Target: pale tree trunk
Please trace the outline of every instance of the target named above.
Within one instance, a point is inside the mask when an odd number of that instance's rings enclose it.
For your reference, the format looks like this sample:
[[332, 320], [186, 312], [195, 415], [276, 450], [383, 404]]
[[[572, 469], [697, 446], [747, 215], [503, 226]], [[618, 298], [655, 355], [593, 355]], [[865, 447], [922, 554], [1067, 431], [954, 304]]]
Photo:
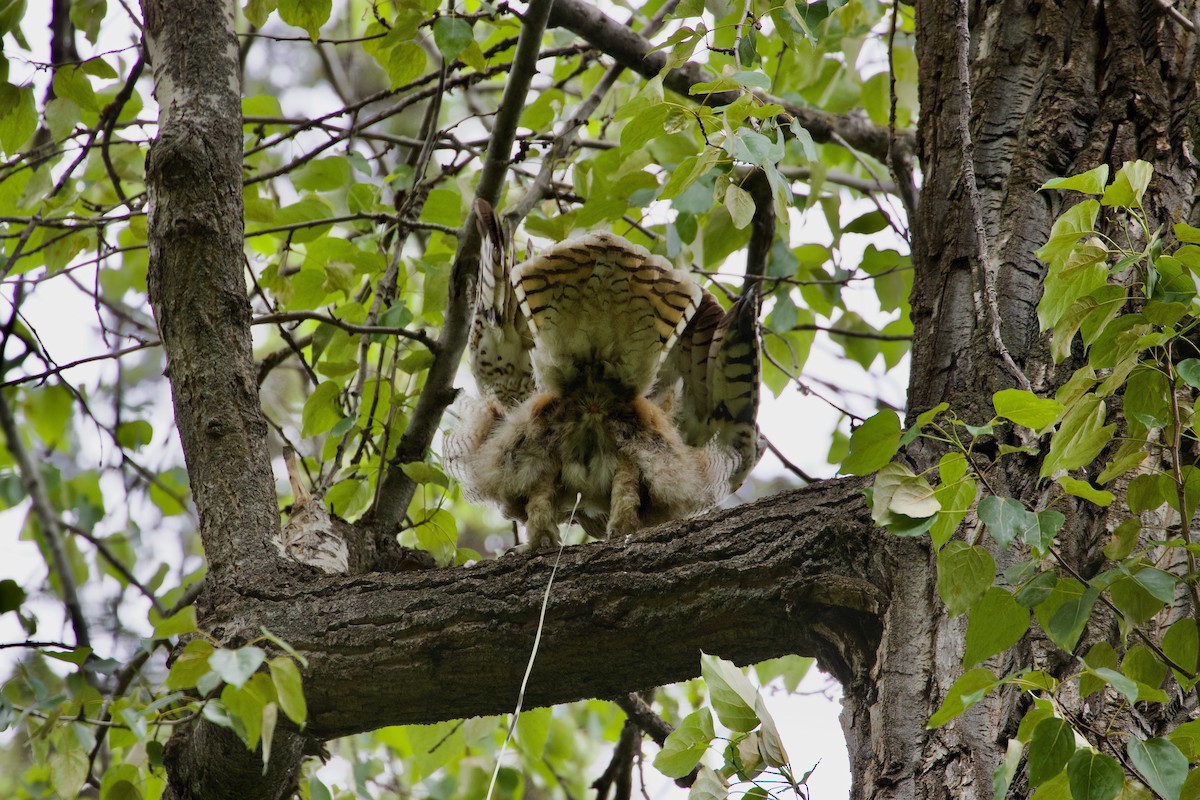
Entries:
[[[230, 643], [245, 642], [265, 625], [309, 657], [304, 683], [311, 717], [304, 735], [278, 731], [270, 772], [229, 733], [208, 726], [176, 734], [167, 751], [173, 798], [277, 798], [289, 792], [304, 751], [326, 738], [397, 724], [505, 712], [517, 694], [551, 561], [544, 557], [513, 556], [467, 569], [325, 578], [280, 562], [267, 542], [279, 519], [252, 365], [242, 257], [241, 135], [232, 0], [142, 0], [162, 122], [151, 157], [150, 291], [167, 354], [178, 422], [210, 569], [202, 626]], [[700, 649], [744, 662], [795, 652], [814, 656], [845, 685], [845, 726], [857, 798], [986, 798], [992, 795], [992, 774], [1025, 707], [1016, 691], [999, 691], [952, 724], [931, 733], [924, 725], [961, 669], [965, 621], [948, 619], [937, 595], [935, 561], [927, 543], [890, 537], [872, 526], [858, 480], [845, 478], [640, 534], [630, 543], [598, 543], [564, 551], [526, 706], [614, 695], [696, 675]], [[1193, 167], [1194, 37], [1152, 2], [1001, 3], [969, 7], [971, 124], [978, 203], [966, 189], [959, 122], [964, 90], [959, 74], [956, 0], [917, 0], [922, 123], [917, 146], [924, 186], [914, 221], [914, 342], [910, 408], [917, 413], [945, 400], [973, 424], [992, 417], [991, 392], [1019, 383], [992, 333], [983, 269], [991, 271], [1002, 343], [1038, 394], [1052, 393], [1070, 371], [1052, 364], [1034, 314], [1043, 269], [1033, 256], [1065, 198], [1035, 191], [1047, 178], [1141, 157], [1155, 164], [1148, 204], [1153, 223], [1196, 216]], [[558, 0], [557, 22], [637, 67], [647, 48], [626, 36], [610, 49], [614, 29], [576, 0]], [[1084, 576], [1098, 571], [1106, 519], [1069, 512], [1061, 549]], [[1034, 658], [1060, 676], [1075, 667], [1036, 636], [990, 665], [999, 671]], [[1028, 459], [1008, 467], [991, 488], [1024, 500], [1037, 499], [1037, 464]], [[857, 135], [845, 128], [838, 135], [881, 156], [878, 130]], [[922, 470], [940, 454], [918, 443], [902, 456]], [[1098, 613], [1083, 644], [1116, 633]], [[825, 142], [838, 121], [813, 115], [814, 136]], [[688, 72], [671, 78], [686, 91]], [[985, 241], [981, 259], [976, 221]]]

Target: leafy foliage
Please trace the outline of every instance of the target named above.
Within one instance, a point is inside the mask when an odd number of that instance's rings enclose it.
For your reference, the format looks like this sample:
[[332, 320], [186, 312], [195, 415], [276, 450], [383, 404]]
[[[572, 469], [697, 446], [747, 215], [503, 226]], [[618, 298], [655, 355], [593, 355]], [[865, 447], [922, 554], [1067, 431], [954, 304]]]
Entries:
[[[916, 506], [894, 491], [896, 462], [877, 471], [872, 499], [876, 520], [900, 536], [930, 525], [952, 532], [973, 511], [974, 526], [966, 541], [933, 535], [938, 553], [938, 590], [950, 614], [969, 614], [962, 665], [969, 670], [957, 680], [928, 724], [936, 729], [963, 714], [990, 691], [1013, 684], [1033, 700], [1009, 752], [1027, 755], [1026, 779], [1048, 797], [1111, 798], [1145, 783], [1159, 797], [1179, 799], [1198, 759], [1188, 734], [1113, 742], [1065, 713], [1058, 697], [1071, 691], [1085, 697], [1101, 692], [1119, 701], [1113, 717], [1133, 703], [1168, 704], [1173, 696], [1165, 685], [1170, 674], [1180, 692], [1191, 691], [1200, 675], [1194, 615], [1199, 611], [1193, 525], [1200, 489], [1192, 444], [1197, 440], [1192, 354], [1195, 350], [1198, 230], [1179, 222], [1171, 242], [1149, 227], [1142, 202], [1154, 172], [1145, 162], [1129, 162], [1108, 181], [1108, 167], [1048, 182], [1043, 190], [1071, 190], [1089, 196], [1060, 214], [1038, 256], [1049, 265], [1038, 315], [1056, 361], [1080, 365], [1053, 398], [1041, 398], [1026, 390], [1006, 389], [994, 394], [995, 417], [973, 426], [942, 406], [918, 418], [913, 429], [903, 434], [893, 425], [861, 425], [850, 440], [850, 454], [894, 451], [905, 437], [923, 435], [948, 447], [956, 469], [939, 469], [940, 485], [927, 488], [931, 503]], [[1070, 517], [1110, 510], [1112, 537], [1103, 552], [1111, 561], [1092, 575], [1080, 574], [1058, 551]], [[1068, 680], [1055, 679], [1020, 655], [1004, 677], [976, 664], [991, 662], [1037, 629], [1078, 664]], [[992, 489], [1005, 459], [1037, 459], [1046, 489], [1033, 509]], [[1116, 619], [1124, 654], [1102, 639], [1081, 653], [1083, 637], [1100, 610]], [[997, 794], [1005, 792], [1016, 774], [1010, 758], [996, 770]], [[984, 530], [1010, 565], [998, 576], [994, 557], [978, 535]], [[1112, 215], [1111, 228], [1127, 233], [1122, 242], [1103, 232], [1102, 213]], [[1109, 413], [1113, 399], [1121, 397], [1119, 416]], [[1128, 508], [1113, 504], [1123, 487]]]

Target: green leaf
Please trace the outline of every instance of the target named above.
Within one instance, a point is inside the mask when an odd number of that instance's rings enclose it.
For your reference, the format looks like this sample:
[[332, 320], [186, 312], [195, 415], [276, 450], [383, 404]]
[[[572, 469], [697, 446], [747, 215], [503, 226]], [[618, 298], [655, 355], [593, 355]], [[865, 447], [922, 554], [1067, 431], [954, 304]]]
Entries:
[[696, 780], [687, 794], [688, 800], [725, 800], [729, 795], [724, 781], [721, 776], [708, 766], [700, 765]]
[[1016, 389], [1005, 389], [993, 394], [993, 404], [997, 415], [1034, 430], [1038, 431], [1053, 423], [1065, 409], [1063, 405], [1056, 400], [1047, 398], [1040, 398], [1028, 391]]
[[278, 0], [247, 0], [243, 10], [248, 22], [259, 29], [264, 26], [270, 14], [276, 10], [278, 6]]
[[[1053, 224], [1048, 242], [1035, 253], [1038, 258], [1058, 266], [1064, 265], [1079, 239], [1095, 230], [1095, 222], [1101, 206], [1096, 200], [1086, 200], [1073, 206], [1057, 218]], [[1086, 253], [1084, 261], [1079, 262], [1080, 265], [1096, 263], [1107, 257], [1107, 249], [1096, 247]], [[1091, 286], [1085, 291], [1080, 292], [1071, 298], [1071, 302], [1087, 293], [1098, 286]], [[1064, 311], [1071, 303], [1059, 304]], [[1045, 323], [1044, 327], [1052, 327], [1053, 322]]]
[[1016, 603], [1008, 590], [993, 585], [971, 609], [965, 640], [963, 667], [970, 667], [1006, 650], [1020, 640], [1029, 628], [1030, 612]]
[[1108, 164], [1103, 164], [1091, 170], [1074, 176], [1051, 179], [1041, 186], [1040, 190], [1054, 189], [1079, 191], [1088, 194], [1099, 194], [1103, 192], [1108, 179], [1109, 169]]
[[150, 443], [153, 437], [153, 426], [145, 420], [134, 420], [120, 423], [116, 431], [118, 444], [124, 449], [135, 451]]
[[1194, 388], [1200, 388], [1200, 359], [1194, 358], [1189, 358], [1181, 361], [1175, 366], [1176, 375], [1186, 383]]
[[1102, 507], [1108, 507], [1115, 499], [1115, 495], [1111, 492], [1094, 488], [1089, 482], [1061, 475], [1057, 480], [1066, 494], [1084, 499]]
[[299, 169], [291, 173], [291, 178], [294, 188], [303, 191], [331, 191], [346, 188], [353, 183], [352, 172], [349, 162], [345, 157], [330, 157], [312, 160]]
[[1115, 425], [1104, 426], [1107, 410], [1103, 400], [1093, 394], [1083, 396], [1066, 414], [1059, 428], [1052, 437], [1050, 449], [1040, 471], [1041, 478], [1050, 477], [1060, 470], [1073, 470], [1090, 464], [1111, 441], [1116, 429]]
[[522, 752], [533, 759], [540, 759], [544, 753], [549, 735], [552, 716], [552, 710], [548, 707], [525, 710], [520, 715], [517, 720], [515, 733], [517, 742]]
[[325, 381], [320, 383], [306, 401], [302, 411], [302, 436], [307, 437], [326, 432], [344, 416], [340, 402], [341, 387], [335, 381]]
[[196, 613], [196, 606], [188, 606], [170, 617], [156, 624], [154, 630], [154, 638], [163, 639], [193, 632], [197, 630]]
[[38, 115], [34, 99], [32, 86], [19, 88], [11, 83], [0, 83], [0, 147], [5, 153], [13, 154], [37, 131]]
[[227, 683], [240, 688], [255, 672], [265, 662], [266, 654], [262, 649], [254, 646], [248, 646], [232, 650], [223, 648], [215, 651], [209, 656], [209, 666]]
[[394, 89], [406, 85], [422, 75], [426, 68], [427, 62], [425, 50], [414, 42], [406, 41], [381, 51], [376, 56], [387, 73], [390, 81], [390, 87]]
[[254, 750], [258, 746], [262, 733], [262, 716], [266, 702], [258, 693], [247, 688], [227, 684], [222, 690], [220, 698], [233, 725], [233, 729], [245, 743], [248, 749]]
[[1134, 680], [1109, 667], [1097, 667], [1090, 670], [1090, 672], [1113, 687], [1131, 703], [1136, 702], [1138, 694], [1138, 686]]
[[1074, 733], [1069, 723], [1059, 718], [1049, 718], [1044, 720], [1035, 728], [1029, 745], [1028, 766], [1028, 775], [1030, 784], [1036, 786], [1057, 775], [1066, 765], [1075, 750]]
[[966, 672], [952, 684], [941, 704], [927, 724], [927, 729], [936, 729], [959, 716], [986, 696], [987, 693], [999, 683], [993, 673], [985, 668], [976, 668]]
[[[1089, 586], [1079, 595], [1067, 598], [1056, 610], [1045, 627], [1047, 633], [1053, 641], [1066, 651], [1072, 651], [1082, 632], [1090, 615], [1092, 607], [1099, 594], [1099, 590]], [[1060, 587], [1064, 582], [1060, 581]]]
[[1130, 511], [1136, 514], [1148, 511], [1153, 511], [1165, 504], [1170, 503], [1177, 497], [1175, 484], [1169, 475], [1161, 474], [1143, 474], [1135, 476], [1128, 486], [1127, 499]]
[[1140, 521], [1136, 517], [1122, 521], [1113, 532], [1112, 537], [1103, 549], [1104, 554], [1112, 560], [1119, 561], [1129, 556], [1136, 547], [1141, 531]]
[[755, 710], [759, 694], [740, 669], [731, 662], [701, 652], [702, 676], [709, 690], [711, 703], [723, 725], [735, 731], [744, 732], [754, 729], [761, 721]]
[[1116, 760], [1106, 755], [1087, 749], [1078, 749], [1067, 764], [1067, 773], [1073, 800], [1113, 800], [1121, 791], [1124, 786], [1124, 771]]
[[1033, 513], [1026, 510], [1021, 502], [1012, 498], [1004, 498], [990, 495], [980, 500], [978, 507], [978, 515], [987, 527], [989, 533], [998, 544], [1006, 548], [1029, 528], [1037, 525], [1037, 519]]
[[1178, 579], [1172, 574], [1156, 568], [1148, 567], [1140, 570], [1134, 574], [1133, 580], [1155, 598], [1163, 603], [1168, 603], [1174, 600], [1176, 586]]
[[889, 462], [899, 449], [900, 437], [900, 420], [897, 414], [888, 408], [870, 417], [852, 433], [850, 443], [850, 452], [839, 471], [853, 475], [867, 475], [877, 471]]
[[436, 45], [446, 61], [450, 61], [458, 57], [461, 52], [473, 41], [473, 32], [470, 24], [465, 20], [455, 17], [441, 16], [433, 23], [433, 32]]
[[970, 545], [960, 541], [949, 541], [938, 554], [938, 591], [951, 616], [958, 616], [966, 611], [985, 594], [995, 577], [996, 572], [994, 559], [984, 548]]
[[173, 690], [187, 689], [194, 687], [202, 676], [210, 671], [208, 660], [214, 649], [213, 645], [205, 640], [197, 638], [189, 641], [182, 651], [176, 657], [171, 667], [165, 683], [167, 688]]
[[1135, 769], [1150, 788], [1167, 800], [1178, 800], [1188, 771], [1188, 761], [1174, 744], [1166, 739], [1155, 738], [1147, 740], [1132, 739], [1128, 742], [1126, 751]]
[[662, 749], [654, 759], [654, 767], [669, 778], [681, 778], [689, 774], [696, 766], [707, 750], [715, 735], [711, 712], [706, 708], [702, 708], [686, 716], [678, 727], [667, 737]]
[[1191, 676], [1185, 675], [1176, 670], [1174, 675], [1185, 691], [1189, 691], [1197, 681], [1196, 674], [1200, 664], [1200, 638], [1195, 620], [1188, 618], [1179, 620], [1170, 626], [1163, 638], [1162, 649], [1166, 656], [1189, 672]]
[[56, 96], [71, 100], [84, 110], [98, 112], [100, 109], [95, 93], [88, 76], [81, 66], [75, 65], [64, 65], [59, 67], [54, 76], [53, 85]]
[[67, 749], [57, 749], [50, 755], [48, 764], [51, 779], [58, 796], [69, 798], [77, 797], [88, 777], [89, 763], [88, 755], [81, 747], [74, 747]]
[[1153, 174], [1153, 166], [1147, 162], [1139, 160], [1124, 163], [1121, 169], [1117, 171], [1113, 181], [1106, 189], [1101, 200], [1102, 205], [1123, 208], [1140, 208], [1142, 198]]
[[288, 24], [305, 30], [314, 42], [319, 37], [320, 29], [329, 19], [332, 11], [332, 0], [278, 0], [278, 10], [281, 20]]
[[26, 597], [25, 591], [12, 579], [0, 580], [0, 614], [12, 611], [18, 610]]
[[[447, 565], [453, 563], [457, 542], [457, 519], [448, 510], [440, 508], [431, 512], [414, 528], [404, 532], [401, 543], [406, 546], [415, 546], [432, 554], [439, 565]], [[370, 501], [369, 492], [363, 491], [365, 501]], [[365, 482], [359, 485], [365, 490]]]
[[1167, 702], [1166, 693], [1160, 691], [1167, 674], [1167, 668], [1163, 661], [1149, 648], [1144, 645], [1138, 645], [1128, 649], [1122, 661], [1120, 669], [1122, 674], [1138, 683], [1138, 701]]
[[887, 463], [877, 474], [874, 482], [873, 509], [873, 516], [878, 524], [886, 525], [891, 519], [882, 512], [889, 512], [914, 519], [924, 519], [937, 513], [942, 508], [933, 490], [925, 479], [912, 473], [906, 466], [896, 463]]
[[1052, 509], [1046, 509], [1033, 514], [1037, 524], [1023, 531], [1023, 541], [1028, 545], [1043, 553], [1049, 549], [1057, 533], [1062, 527], [1065, 522], [1065, 516], [1059, 511]]
[[953, 535], [955, 531], [966, 515], [975, 499], [977, 487], [974, 480], [964, 478], [955, 482], [946, 483], [945, 472], [942, 476], [943, 484], [936, 490], [935, 495], [942, 509], [930, 530], [930, 535], [935, 547], [940, 549]]
[[725, 206], [729, 213], [735, 228], [742, 229], [751, 224], [755, 210], [755, 203], [749, 192], [737, 185], [731, 183], [726, 190], [724, 201]]
[[303, 729], [307, 717], [307, 705], [303, 694], [301, 677], [295, 662], [291, 658], [282, 656], [271, 659], [267, 662], [280, 706], [287, 717]]
[[276, 726], [278, 715], [278, 705], [274, 703], [268, 703], [263, 706], [260, 720], [262, 736], [262, 756], [264, 767], [262, 773], [266, 773], [270, 757], [274, 731]]
[[1190, 762], [1200, 761], [1200, 720], [1193, 720], [1179, 725], [1170, 731], [1167, 735], [1171, 742], [1175, 744]]
[[1030, 608], [1038, 605], [1050, 596], [1053, 592], [1057, 583], [1057, 576], [1055, 572], [1049, 570], [1040, 573], [1027, 582], [1014, 596], [1014, 601], [1023, 607]]

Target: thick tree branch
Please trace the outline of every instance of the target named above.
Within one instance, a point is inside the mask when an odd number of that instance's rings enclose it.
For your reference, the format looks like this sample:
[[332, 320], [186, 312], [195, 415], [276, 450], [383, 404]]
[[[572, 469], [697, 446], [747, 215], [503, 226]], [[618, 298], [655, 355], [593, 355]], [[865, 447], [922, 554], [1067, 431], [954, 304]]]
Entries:
[[[661, 51], [651, 52], [651, 44], [636, 32], [612, 19], [586, 0], [557, 0], [550, 17], [550, 26], [566, 28], [583, 38], [625, 66], [648, 78], [658, 75], [667, 64], [667, 52]], [[883, 162], [887, 158], [890, 142], [887, 128], [875, 125], [863, 115], [833, 114], [800, 106], [772, 96], [770, 102], [779, 103], [807, 129], [815, 141], [822, 143], [830, 142], [836, 134], [853, 147]], [[664, 87], [688, 97], [692, 86], [710, 79], [703, 66], [696, 62], [689, 62], [680, 67], [669, 71], [664, 78]], [[714, 105], [725, 105], [736, 99], [736, 92], [706, 94], [703, 102]], [[912, 152], [915, 140], [910, 132], [897, 132], [897, 146], [907, 152]]]
[[[858, 478], [820, 483], [749, 505], [659, 527], [624, 540], [571, 547], [564, 550], [550, 600], [539, 653], [526, 693], [526, 707], [615, 695], [696, 676], [701, 650], [748, 663], [788, 653], [812, 654], [845, 683], [864, 680], [879, 638], [878, 618], [890, 592], [885, 571], [887, 539], [874, 535]], [[299, 574], [245, 596], [236, 616], [214, 634], [226, 641], [249, 640], [265, 626], [306, 654], [305, 693], [311, 711], [307, 731], [324, 739], [394, 724], [427, 722], [510, 711], [523, 674], [552, 557], [510, 555], [470, 567], [403, 574], [318, 577]]]

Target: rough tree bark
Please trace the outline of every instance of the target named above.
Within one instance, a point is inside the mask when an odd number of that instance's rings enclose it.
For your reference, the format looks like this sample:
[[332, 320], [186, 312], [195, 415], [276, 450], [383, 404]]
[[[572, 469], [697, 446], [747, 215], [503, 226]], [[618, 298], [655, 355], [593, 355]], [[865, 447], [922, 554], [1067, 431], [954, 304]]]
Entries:
[[[278, 523], [263, 423], [255, 390], [242, 276], [240, 132], [236, 78], [236, 55], [232, 0], [142, 0], [162, 119], [151, 161], [151, 295], [167, 352], [179, 426], [211, 570], [203, 625], [232, 643], [252, 636], [265, 624], [311, 659], [304, 680], [312, 719], [304, 737], [290, 733], [276, 746], [270, 775], [256, 778], [261, 762], [216, 729], [201, 727], [173, 738], [168, 759], [173, 798], [276, 798], [287, 792], [308, 738], [321, 739], [395, 723], [429, 721], [505, 711], [516, 696], [550, 565], [545, 557], [514, 556], [474, 567], [417, 574], [320, 577], [281, 565], [264, 543]], [[997, 692], [951, 725], [930, 733], [924, 724], [960, 671], [965, 624], [948, 618], [937, 597], [935, 563], [927, 545], [873, 531], [857, 479], [821, 483], [741, 508], [644, 532], [627, 544], [599, 543], [565, 551], [528, 700], [535, 705], [617, 694], [696, 675], [699, 649], [746, 661], [794, 652], [813, 655], [845, 685], [844, 721], [857, 798], [990, 798], [991, 775], [1023, 709], [1016, 693]], [[988, 284], [994, 282], [1002, 341], [1038, 393], [1051, 393], [1068, 372], [1052, 364], [1034, 314], [1043, 268], [1032, 256], [1064, 199], [1035, 191], [1049, 177], [1141, 157], [1157, 168], [1147, 203], [1153, 221], [1197, 218], [1194, 162], [1196, 87], [1195, 37], [1149, 0], [1040, 3], [916, 0], [922, 118], [917, 144], [924, 185], [915, 220], [911, 409], [919, 412], [945, 400], [969, 421], [991, 417], [990, 393], [1015, 384], [989, 329]], [[1069, 513], [1063, 550], [1084, 575], [1096, 572], [1106, 519]], [[959, 72], [959, 14], [969, 14], [971, 107], [968, 114], [979, 203], [973, 203], [965, 183], [959, 112], [966, 96]], [[619, 49], [574, 0], [561, 0], [556, 19], [599, 47], [636, 60], [626, 36]], [[1030, 460], [1009, 466], [999, 488], [1018, 499], [1036, 496], [1037, 465]], [[918, 443], [905, 456], [923, 470], [939, 455]], [[1072, 668], [1070, 658], [1044, 664], [1060, 674]], [[1101, 618], [1088, 637], [1108, 635]], [[1026, 652], [1043, 652], [1033, 636]]]

